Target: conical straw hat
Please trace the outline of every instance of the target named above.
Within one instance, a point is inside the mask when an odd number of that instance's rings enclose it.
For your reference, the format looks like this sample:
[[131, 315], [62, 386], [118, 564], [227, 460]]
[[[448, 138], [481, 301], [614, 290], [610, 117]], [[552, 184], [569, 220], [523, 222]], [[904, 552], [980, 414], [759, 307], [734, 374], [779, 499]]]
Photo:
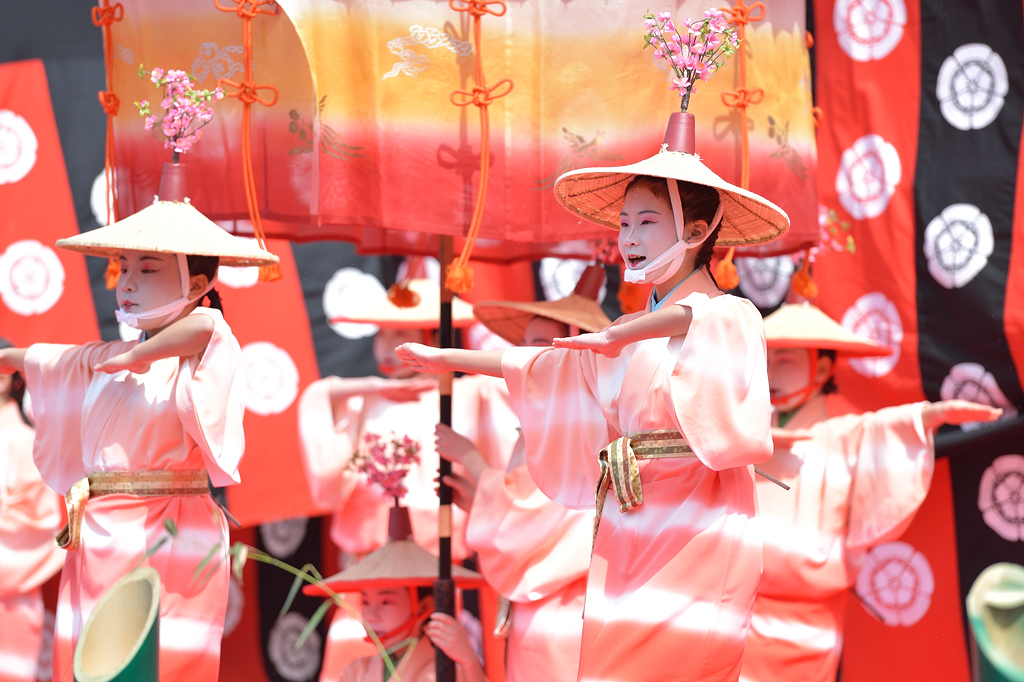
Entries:
[[[431, 587], [438, 578], [438, 558], [411, 540], [390, 540], [382, 547], [367, 555], [363, 560], [339, 573], [324, 580], [325, 586], [336, 592], [351, 592], [369, 588], [396, 587]], [[458, 587], [467, 588], [479, 587], [485, 584], [483, 575], [457, 565], [452, 565], [452, 578]], [[312, 584], [303, 591], [308, 594], [323, 595], [324, 590]]]
[[1024, 681], [1024, 567], [1011, 563], [997, 563], [983, 570], [971, 587], [966, 600], [966, 606], [975, 652], [978, 659], [975, 663], [981, 674], [975, 677], [983, 682], [999, 680]]
[[595, 223], [617, 230], [620, 226], [620, 214], [627, 185], [637, 176], [643, 175], [685, 181], [718, 189], [723, 206], [723, 215], [716, 245], [722, 247], [757, 245], [777, 239], [789, 230], [790, 220], [783, 210], [765, 198], [724, 181], [702, 163], [698, 155], [664, 149], [654, 156], [630, 165], [615, 167], [585, 168], [568, 172], [559, 177], [554, 186], [555, 197], [569, 211]]
[[[385, 292], [381, 292], [379, 296], [351, 302], [343, 315], [330, 320], [330, 323], [366, 323], [388, 328], [411, 329], [437, 329], [440, 324], [440, 291], [438, 285], [426, 279], [412, 279], [409, 284], [409, 289], [419, 297], [418, 303], [411, 307], [398, 307], [389, 300]], [[472, 307], [460, 298], [452, 297], [452, 318], [454, 327], [466, 327], [475, 323]]]
[[55, 242], [58, 247], [95, 256], [117, 257], [123, 249], [202, 256], [219, 256], [221, 265], [239, 267], [272, 265], [279, 262], [279, 258], [248, 241], [229, 234], [187, 202], [157, 200], [153, 204], [134, 214], [111, 225], [93, 230]]
[[807, 348], [831, 350], [853, 357], [887, 356], [893, 352], [890, 348], [849, 331], [834, 321], [818, 308], [808, 303], [784, 305], [763, 320], [768, 348]]
[[478, 303], [472, 308], [476, 318], [490, 330], [512, 344], [516, 345], [521, 344], [527, 326], [532, 318], [538, 316], [576, 327], [587, 332], [595, 332], [609, 326], [611, 322], [597, 302], [591, 298], [574, 293], [560, 300], [523, 302], [517, 301], [494, 301]]

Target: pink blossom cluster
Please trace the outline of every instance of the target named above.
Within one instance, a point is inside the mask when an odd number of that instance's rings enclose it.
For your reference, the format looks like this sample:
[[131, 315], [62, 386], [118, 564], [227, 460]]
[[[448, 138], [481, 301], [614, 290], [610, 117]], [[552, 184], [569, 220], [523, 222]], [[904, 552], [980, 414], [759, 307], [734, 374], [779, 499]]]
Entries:
[[850, 233], [851, 227], [850, 222], [841, 219], [837, 211], [819, 203], [818, 221], [819, 225], [820, 248], [833, 251], [855, 253], [856, 249], [854, 239]]
[[[177, 153], [186, 153], [201, 136], [201, 129], [212, 120], [212, 101], [223, 99], [224, 93], [220, 87], [210, 90], [197, 90], [190, 75], [182, 70], [166, 70], [156, 68], [146, 73], [140, 65], [138, 74], [141, 78], [148, 74], [151, 82], [165, 91], [160, 106], [166, 111], [160, 123], [160, 129], [167, 138], [165, 148], [171, 148]], [[135, 103], [145, 120], [145, 128], [150, 131], [157, 122], [157, 116], [151, 113], [149, 100], [144, 100]]]
[[720, 10], [712, 8], [705, 12], [703, 18], [695, 21], [685, 18], [678, 25], [673, 21], [669, 12], [645, 15], [645, 47], [654, 47], [654, 57], [667, 60], [675, 75], [670, 88], [679, 92], [682, 99], [681, 108], [684, 113], [698, 80], [706, 82], [738, 48], [739, 38], [735, 28], [728, 23]]
[[410, 468], [419, 461], [420, 445], [406, 435], [400, 438], [393, 434], [388, 441], [377, 434], [368, 433], [363, 438], [366, 447], [355, 455], [350, 463], [350, 467], [366, 475], [368, 480], [381, 486], [387, 495], [395, 498], [396, 504], [408, 491], [403, 481]]

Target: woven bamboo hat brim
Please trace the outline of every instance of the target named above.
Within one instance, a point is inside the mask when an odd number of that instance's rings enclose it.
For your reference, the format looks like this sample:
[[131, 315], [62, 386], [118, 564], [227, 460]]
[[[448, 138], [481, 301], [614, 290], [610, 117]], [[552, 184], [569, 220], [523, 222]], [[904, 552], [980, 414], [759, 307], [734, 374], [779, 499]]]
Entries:
[[618, 167], [586, 168], [568, 172], [559, 177], [554, 186], [555, 197], [569, 211], [595, 223], [617, 230], [620, 226], [620, 214], [626, 187], [633, 178], [640, 175], [674, 179], [712, 187], [718, 190], [723, 206], [723, 215], [716, 245], [722, 247], [757, 245], [777, 239], [789, 230], [790, 220], [783, 210], [765, 198], [724, 181], [702, 163], [698, 155], [663, 150], [654, 156], [634, 164]]
[[572, 294], [567, 297], [554, 301], [535, 301], [531, 302], [503, 301], [482, 302], [473, 306], [473, 311], [477, 319], [491, 331], [514, 345], [521, 344], [527, 326], [531, 319], [538, 316], [553, 320], [589, 332], [596, 332], [610, 325], [611, 321], [605, 314], [599, 304], [591, 298], [577, 294]]
[[1012, 563], [1005, 562], [992, 565], [983, 570], [971, 587], [966, 600], [967, 613], [973, 639], [985, 660], [994, 670], [985, 671], [986, 666], [982, 666], [982, 674], [975, 678], [984, 682], [991, 680], [1024, 680], [1024, 566]]
[[[405, 308], [397, 306], [388, 299], [385, 291], [379, 296], [351, 302], [344, 315], [331, 319], [329, 323], [365, 323], [387, 328], [410, 329], [437, 329], [440, 324], [440, 293], [439, 286], [427, 279], [412, 279], [409, 284], [409, 289], [419, 297], [418, 303], [412, 307]], [[452, 322], [454, 327], [466, 327], [475, 323], [472, 306], [457, 297], [452, 298]]]
[[58, 247], [95, 256], [117, 257], [123, 249], [202, 256], [215, 256], [220, 258], [220, 265], [237, 267], [274, 265], [280, 261], [278, 257], [260, 248], [250, 241], [230, 235], [187, 202], [157, 201], [140, 211], [111, 225], [93, 230], [55, 242]]
[[[367, 555], [362, 561], [324, 580], [325, 585], [336, 592], [351, 592], [369, 588], [394, 587], [431, 587], [438, 578], [438, 558], [411, 540], [389, 540], [384, 546]], [[452, 578], [458, 587], [467, 588], [479, 587], [485, 584], [483, 575], [457, 565], [452, 565]], [[323, 589], [312, 585], [303, 590], [308, 594], [324, 594]]]
[[763, 320], [768, 348], [800, 348], [832, 350], [850, 357], [866, 357], [891, 355], [892, 350], [888, 347], [850, 332], [816, 307], [808, 303], [784, 305]]

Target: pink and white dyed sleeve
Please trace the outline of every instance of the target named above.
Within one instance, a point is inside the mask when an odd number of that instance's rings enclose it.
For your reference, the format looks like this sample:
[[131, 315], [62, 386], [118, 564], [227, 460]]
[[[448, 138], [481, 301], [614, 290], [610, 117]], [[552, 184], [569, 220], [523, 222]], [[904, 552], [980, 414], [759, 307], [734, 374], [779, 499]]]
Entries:
[[673, 405], [677, 425], [701, 462], [715, 471], [765, 462], [771, 458], [773, 450], [770, 428], [771, 408], [767, 377], [766, 345], [761, 317], [750, 301], [727, 295], [709, 297], [693, 295], [683, 299], [692, 312], [692, 320], [686, 336], [671, 341], [669, 347], [680, 344], [679, 354], [669, 382], [665, 382], [667, 404]]
[[574, 509], [593, 509], [595, 505], [595, 491], [600, 472], [597, 454], [618, 435], [612, 435], [596, 394], [595, 353], [562, 349], [521, 347], [506, 350], [502, 357], [502, 370], [515, 408], [521, 422], [527, 450], [526, 456], [529, 473], [540, 490], [551, 499], [564, 506]]
[[846, 540], [847, 550], [861, 550], [899, 537], [909, 526], [929, 490], [934, 468], [934, 447], [932, 434], [923, 428], [921, 413], [925, 402], [887, 408], [876, 412], [848, 418], [853, 427], [843, 434], [837, 434], [837, 444], [841, 443], [848, 460], [855, 458], [849, 517], [849, 529]]
[[213, 486], [225, 486], [240, 482], [238, 467], [245, 449], [243, 423], [245, 409], [244, 394], [246, 388], [244, 374], [241, 368], [241, 349], [221, 313], [214, 309], [198, 307], [190, 315], [208, 315], [214, 322], [213, 335], [201, 359], [197, 361], [195, 357], [181, 359], [175, 398], [178, 413], [185, 430], [201, 449]]
[[332, 376], [311, 383], [305, 390], [300, 399], [298, 411], [300, 446], [307, 481], [313, 501], [324, 511], [334, 511], [341, 508], [348, 499], [356, 485], [356, 477], [346, 471], [346, 467], [359, 446], [358, 439], [362, 429], [360, 416], [367, 400], [362, 396], [353, 396], [346, 399], [336, 422], [332, 406], [331, 387], [342, 380]]

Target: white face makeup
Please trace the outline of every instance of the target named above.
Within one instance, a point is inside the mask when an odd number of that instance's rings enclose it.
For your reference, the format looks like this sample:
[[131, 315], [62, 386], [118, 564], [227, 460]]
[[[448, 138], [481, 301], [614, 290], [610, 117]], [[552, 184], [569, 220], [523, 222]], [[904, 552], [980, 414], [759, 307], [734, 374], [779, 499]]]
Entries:
[[379, 370], [387, 378], [402, 379], [409, 378], [415, 375], [415, 371], [407, 365], [396, 355], [395, 348], [404, 343], [422, 343], [424, 334], [418, 329], [405, 329], [381, 328], [373, 339], [373, 354]]
[[[164, 253], [124, 250], [119, 259], [121, 270], [116, 291], [116, 297], [119, 308], [126, 313], [136, 314], [143, 313], [173, 302], [182, 296], [182, 284], [176, 255]], [[157, 329], [168, 321], [169, 317], [139, 321], [139, 328], [145, 330]]]
[[628, 270], [638, 270], [643, 268], [677, 242], [674, 219], [669, 201], [658, 198], [647, 186], [639, 185], [630, 189], [625, 198], [620, 216], [620, 229], [618, 235], [618, 245]]
[[547, 347], [552, 345], [553, 339], [569, 336], [568, 325], [540, 316], [534, 316], [526, 325], [521, 346]]
[[400, 587], [375, 589], [371, 588], [362, 590], [362, 616], [372, 629], [379, 634], [390, 633], [405, 623], [413, 616], [411, 596], [408, 588]]

